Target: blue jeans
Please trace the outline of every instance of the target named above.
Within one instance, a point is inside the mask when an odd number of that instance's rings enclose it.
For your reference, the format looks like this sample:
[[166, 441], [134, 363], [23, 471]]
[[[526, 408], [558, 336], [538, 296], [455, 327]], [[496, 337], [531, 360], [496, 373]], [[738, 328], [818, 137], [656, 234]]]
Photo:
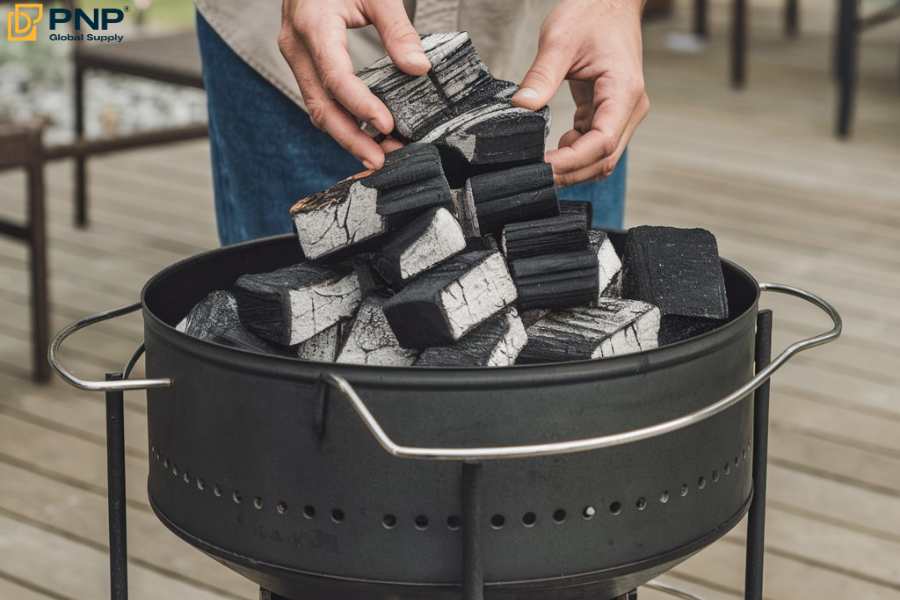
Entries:
[[[330, 137], [313, 126], [306, 113], [235, 54], [199, 13], [197, 29], [203, 65], [203, 77], [208, 100], [209, 133], [217, 223], [220, 240], [225, 245], [266, 236], [290, 232], [293, 226], [287, 211], [296, 200], [329, 187], [338, 181], [362, 170], [362, 165]], [[594, 208], [594, 227], [622, 227], [624, 206], [626, 160], [624, 155], [616, 171], [604, 181], [585, 183], [562, 189], [559, 195], [563, 199], [592, 201]]]

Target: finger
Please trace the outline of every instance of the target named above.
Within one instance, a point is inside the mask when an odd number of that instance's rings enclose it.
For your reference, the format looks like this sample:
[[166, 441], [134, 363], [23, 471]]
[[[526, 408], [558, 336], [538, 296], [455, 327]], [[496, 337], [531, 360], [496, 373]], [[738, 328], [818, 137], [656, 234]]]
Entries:
[[548, 104], [560, 86], [567, 74], [572, 64], [572, 58], [571, 51], [557, 43], [541, 42], [538, 53], [531, 67], [520, 84], [520, 89], [512, 96], [512, 103], [517, 106], [533, 110], [538, 110]]
[[328, 96], [327, 92], [319, 79], [311, 58], [306, 49], [297, 39], [290, 40], [283, 37], [280, 44], [281, 50], [290, 66], [299, 86], [308, 113], [313, 124], [333, 137], [338, 143], [361, 161], [368, 168], [379, 168], [383, 165], [384, 153], [377, 143], [360, 130], [353, 118]]
[[562, 147], [571, 146], [573, 142], [584, 134], [575, 128], [564, 133], [560, 138], [558, 145], [558, 147]]
[[419, 35], [414, 28], [403, 4], [400, 0], [372, 0], [367, 3], [369, 16], [378, 33], [387, 52], [396, 66], [405, 73], [418, 76], [427, 73], [432, 66], [424, 51]]
[[384, 152], [387, 153], [402, 148], [404, 144], [392, 137], [388, 137], [381, 141], [380, 145]]
[[384, 104], [356, 75], [347, 48], [346, 25], [340, 20], [319, 23], [305, 32], [303, 42], [312, 56], [313, 63], [322, 83], [335, 100], [359, 120], [368, 122], [381, 132], [386, 134], [393, 130], [394, 124], [392, 116]]

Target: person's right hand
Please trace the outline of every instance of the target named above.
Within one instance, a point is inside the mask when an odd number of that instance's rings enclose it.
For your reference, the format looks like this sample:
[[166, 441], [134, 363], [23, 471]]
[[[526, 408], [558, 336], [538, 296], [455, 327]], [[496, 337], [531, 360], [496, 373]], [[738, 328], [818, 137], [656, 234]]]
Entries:
[[422, 48], [420, 37], [411, 24], [401, 0], [283, 0], [282, 24], [278, 39], [279, 48], [290, 66], [297, 81], [312, 123], [330, 135], [343, 147], [359, 159], [368, 169], [377, 169], [383, 166], [385, 150], [393, 150], [400, 144], [390, 138], [380, 145], [360, 129], [359, 123], [367, 122], [383, 134], [389, 134], [394, 128], [393, 118], [387, 108], [355, 74], [347, 46], [346, 30], [372, 24], [377, 29], [386, 50], [396, 66], [410, 75], [424, 75], [432, 67]]

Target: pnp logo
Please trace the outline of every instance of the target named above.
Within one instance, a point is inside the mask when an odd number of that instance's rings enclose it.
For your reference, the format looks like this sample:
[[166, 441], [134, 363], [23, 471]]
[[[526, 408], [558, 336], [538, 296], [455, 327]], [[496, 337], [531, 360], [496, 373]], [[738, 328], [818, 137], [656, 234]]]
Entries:
[[93, 30], [99, 30], [106, 31], [110, 25], [122, 22], [125, 15], [125, 10], [114, 8], [93, 8], [90, 13], [82, 9], [77, 8], [73, 10], [58, 8], [49, 9], [50, 18], [49, 29], [54, 32], [58, 25], [71, 22], [78, 33], [84, 25]]
[[23, 41], [34, 42], [37, 38], [37, 24], [43, 19], [43, 5], [39, 3], [16, 3], [12, 11], [7, 14], [7, 39], [11, 42], [19, 42]]

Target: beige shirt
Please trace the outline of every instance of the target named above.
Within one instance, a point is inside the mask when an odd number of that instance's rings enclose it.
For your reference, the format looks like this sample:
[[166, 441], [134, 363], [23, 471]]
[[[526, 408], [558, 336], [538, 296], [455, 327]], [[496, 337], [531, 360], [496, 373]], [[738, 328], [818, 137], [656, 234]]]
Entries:
[[[468, 31], [483, 61], [488, 65], [495, 77], [519, 82], [527, 71], [536, 53], [538, 34], [543, 19], [555, 5], [556, 0], [418, 0], [414, 17], [415, 26], [420, 33], [461, 30]], [[303, 102], [296, 82], [277, 46], [277, 35], [280, 29], [281, 5], [280, 0], [196, 0], [197, 9], [229, 46], [260, 74], [302, 107]], [[386, 54], [372, 28], [349, 31], [348, 41], [355, 68], [362, 68]], [[559, 136], [571, 127], [574, 106], [566, 85], [551, 102], [552, 126], [548, 147], [555, 147]]]

